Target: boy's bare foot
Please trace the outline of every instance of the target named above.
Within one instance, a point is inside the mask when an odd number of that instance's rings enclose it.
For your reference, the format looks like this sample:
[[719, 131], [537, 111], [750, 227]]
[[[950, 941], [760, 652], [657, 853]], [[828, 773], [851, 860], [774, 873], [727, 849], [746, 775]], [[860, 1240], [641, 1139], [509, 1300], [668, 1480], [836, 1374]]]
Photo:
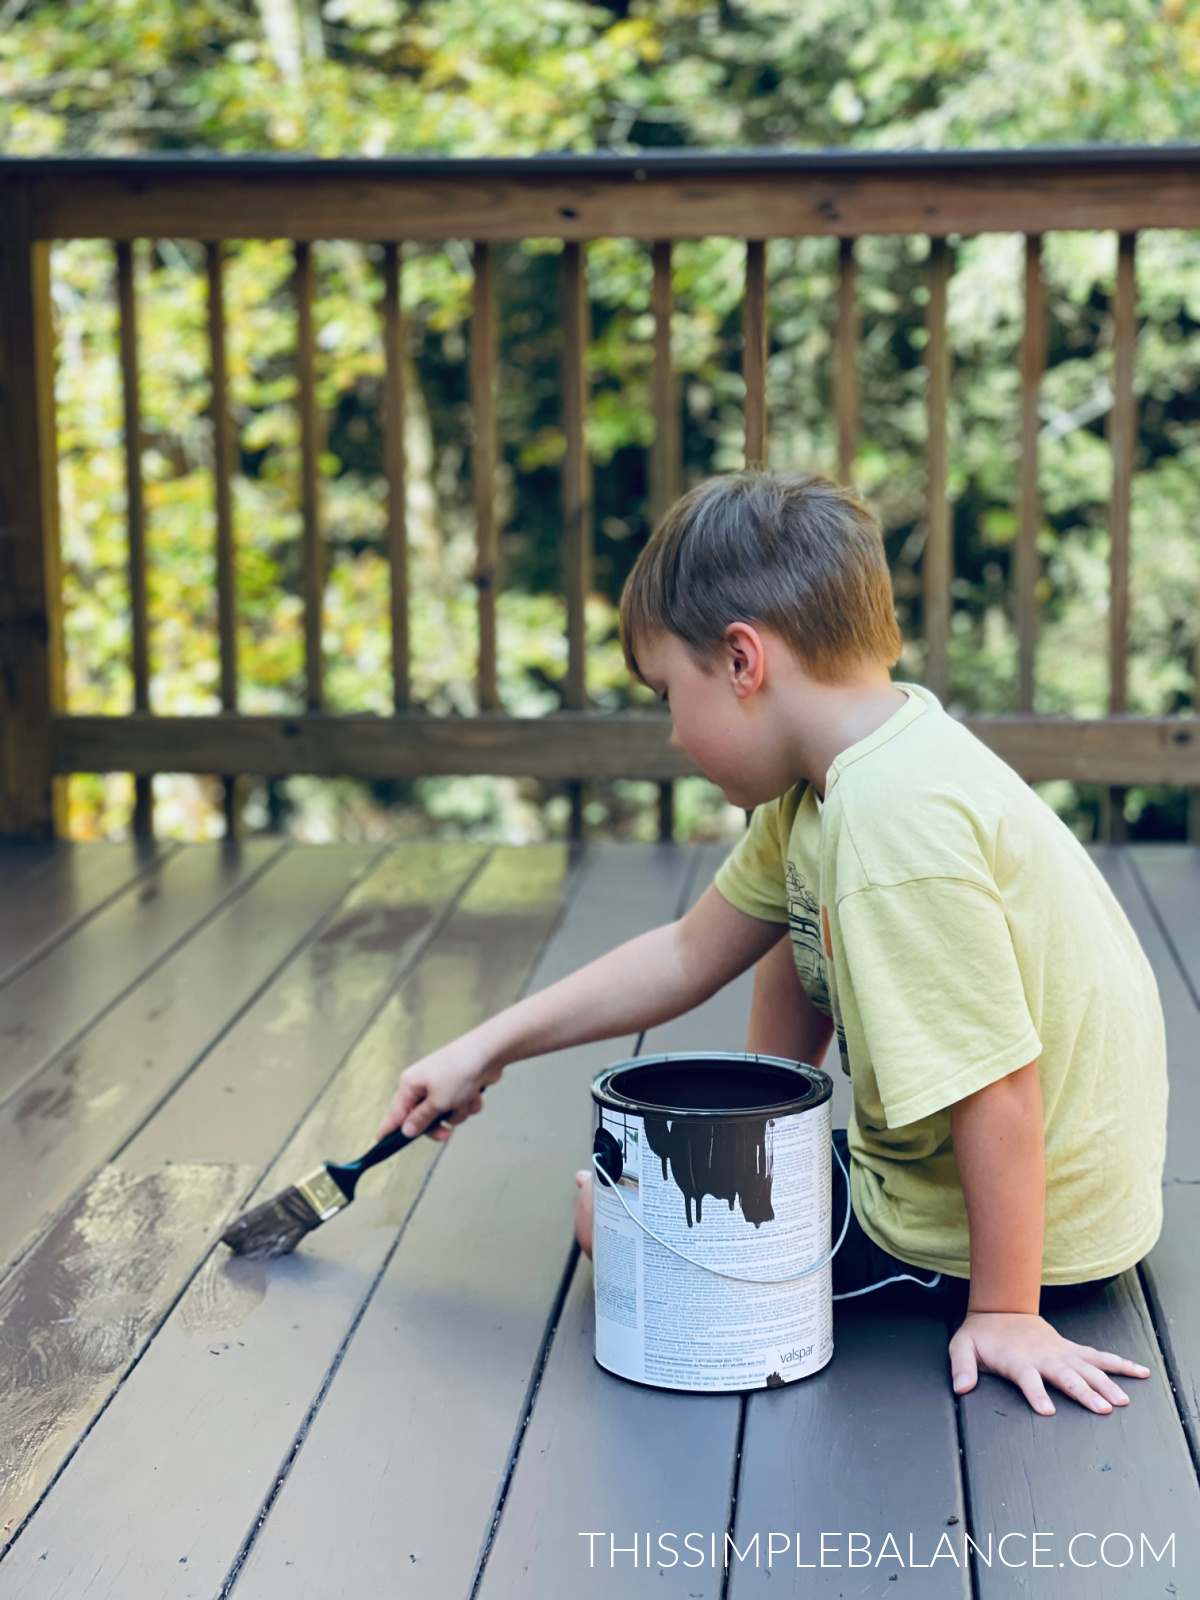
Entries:
[[585, 1170], [576, 1171], [575, 1178], [578, 1189], [574, 1220], [575, 1236], [583, 1252], [590, 1260], [592, 1256], [593, 1238], [593, 1183], [592, 1174]]

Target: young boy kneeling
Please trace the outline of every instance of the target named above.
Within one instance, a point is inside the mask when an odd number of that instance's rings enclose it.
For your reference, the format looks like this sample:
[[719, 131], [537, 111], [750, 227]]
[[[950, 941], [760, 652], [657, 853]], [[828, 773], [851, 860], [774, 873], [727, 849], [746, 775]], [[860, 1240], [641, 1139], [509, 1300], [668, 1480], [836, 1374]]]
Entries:
[[[632, 940], [406, 1069], [380, 1131], [422, 1132], [443, 1111], [453, 1125], [481, 1109], [481, 1092], [512, 1061], [598, 1039], [628, 1035], [680, 1016], [757, 962], [748, 1050], [817, 1063], [834, 1031], [854, 1108], [839, 1149], [848, 1156], [854, 1216], [833, 1266], [835, 1295], [907, 1273], [902, 1293], [962, 1318], [948, 1346], [955, 1391], [970, 1390], [980, 1367], [1014, 1381], [1037, 1412], [1054, 1412], [1043, 1379], [1099, 1413], [1128, 1401], [1108, 1372], [1147, 1376], [1145, 1366], [1065, 1339], [1039, 1314], [1091, 1292], [1140, 1260], [1160, 1235], [1167, 1093], [1164, 1030], [1154, 975], [1122, 910], [1076, 837], [1005, 763], [944, 712], [929, 690], [889, 680], [901, 648], [879, 529], [857, 497], [816, 475], [745, 474], [711, 480], [676, 503], [641, 554], [621, 599], [622, 636], [630, 667], [671, 706], [673, 741], [736, 806], [755, 808], [751, 826], [701, 900], [680, 920]], [[581, 1173], [577, 1234], [591, 1248], [590, 1181]], [[834, 1218], [844, 1215], [845, 1191], [835, 1181]]]

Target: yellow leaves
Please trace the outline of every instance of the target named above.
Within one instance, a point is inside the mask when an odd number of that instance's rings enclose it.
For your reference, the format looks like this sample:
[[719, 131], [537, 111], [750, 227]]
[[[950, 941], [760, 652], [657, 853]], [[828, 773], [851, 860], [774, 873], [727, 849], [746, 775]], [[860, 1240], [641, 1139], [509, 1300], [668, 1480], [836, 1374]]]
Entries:
[[663, 44], [660, 26], [648, 17], [622, 19], [607, 30], [603, 36], [603, 45], [614, 54], [628, 53], [650, 64], [656, 63], [662, 58]]
[[1168, 0], [1163, 9], [1163, 20], [1176, 30], [1174, 41], [1181, 65], [1189, 75], [1200, 75], [1200, 5], [1194, 0]]

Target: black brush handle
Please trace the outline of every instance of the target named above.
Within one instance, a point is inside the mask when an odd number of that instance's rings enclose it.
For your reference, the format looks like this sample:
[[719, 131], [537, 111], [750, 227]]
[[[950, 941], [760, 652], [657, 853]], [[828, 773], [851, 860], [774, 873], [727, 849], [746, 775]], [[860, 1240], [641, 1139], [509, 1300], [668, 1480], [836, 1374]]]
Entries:
[[344, 1164], [327, 1163], [327, 1169], [349, 1199], [353, 1199], [355, 1187], [359, 1178], [365, 1171], [395, 1154], [417, 1139], [424, 1137], [429, 1130], [445, 1122], [450, 1113], [446, 1112], [438, 1117], [416, 1136], [406, 1136], [400, 1128], [394, 1129], [357, 1160]]

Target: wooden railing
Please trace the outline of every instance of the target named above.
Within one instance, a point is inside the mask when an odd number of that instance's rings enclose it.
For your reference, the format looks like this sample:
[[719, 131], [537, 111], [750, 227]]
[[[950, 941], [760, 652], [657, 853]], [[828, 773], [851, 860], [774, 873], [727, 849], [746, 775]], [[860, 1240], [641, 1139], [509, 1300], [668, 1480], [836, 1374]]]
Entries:
[[[840, 472], [849, 479], [858, 439], [856, 238], [868, 233], [929, 235], [927, 517], [923, 563], [926, 682], [946, 696], [954, 566], [946, 463], [950, 355], [946, 324], [951, 235], [1010, 230], [1026, 234], [1019, 510], [1014, 589], [1019, 655], [1017, 715], [972, 720], [971, 726], [1030, 780], [1058, 777], [1102, 785], [1200, 784], [1200, 721], [1127, 717], [1130, 513], [1136, 422], [1133, 382], [1137, 230], [1200, 225], [1200, 149], [1160, 149], [886, 154], [662, 153], [513, 160], [344, 160], [220, 157], [0, 161], [0, 834], [31, 837], [54, 830], [56, 776], [120, 770], [137, 775], [136, 829], [150, 829], [150, 775], [159, 771], [393, 777], [476, 772], [573, 781], [624, 776], [668, 783], [690, 770], [660, 715], [587, 710], [584, 611], [592, 544], [588, 450], [585, 245], [604, 236], [652, 241], [655, 327], [650, 507], [657, 516], [679, 490], [678, 414], [671, 374], [672, 241], [713, 236], [746, 239], [744, 351], [746, 462], [766, 459], [767, 239], [819, 235], [841, 240], [835, 400]], [[1046, 348], [1040, 236], [1061, 229], [1114, 230], [1119, 236], [1112, 413], [1110, 716], [1086, 722], [1033, 716], [1040, 511], [1037, 467], [1038, 399]], [[180, 236], [207, 241], [215, 483], [220, 715], [176, 718], [151, 714], [132, 240]], [[303, 524], [306, 712], [251, 717], [238, 713], [233, 525], [223, 300], [223, 240], [267, 236], [295, 240]], [[479, 609], [478, 717], [431, 717], [411, 708], [401, 371], [400, 240], [472, 240], [475, 272], [470, 368]], [[325, 238], [384, 243], [385, 458], [395, 711], [391, 717], [336, 717], [324, 709], [320, 627], [324, 574], [318, 493], [311, 242]], [[133, 712], [119, 717], [65, 715], [48, 243], [87, 236], [116, 242], [128, 495]], [[563, 305], [563, 541], [568, 649], [563, 711], [538, 720], [502, 716], [497, 695], [493, 241], [561, 237]]]

